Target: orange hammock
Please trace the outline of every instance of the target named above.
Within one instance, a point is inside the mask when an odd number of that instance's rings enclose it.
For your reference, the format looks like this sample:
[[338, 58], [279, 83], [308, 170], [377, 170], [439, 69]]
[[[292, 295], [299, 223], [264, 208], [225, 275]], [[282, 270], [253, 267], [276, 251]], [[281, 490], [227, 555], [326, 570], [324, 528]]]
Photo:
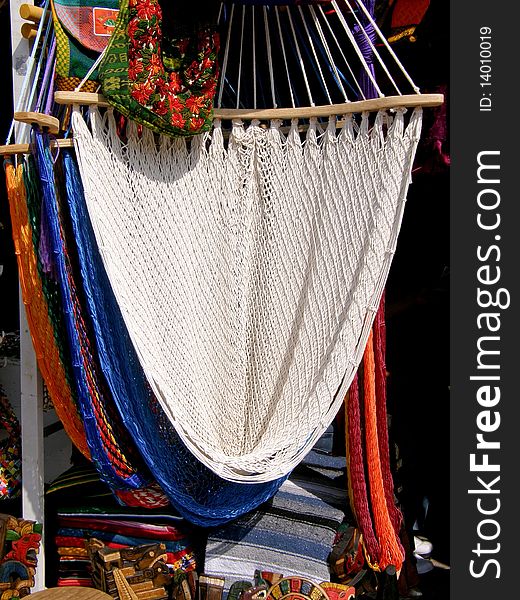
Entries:
[[91, 458], [81, 420], [72, 400], [71, 392], [59, 354], [54, 335], [53, 327], [49, 317], [48, 308], [43, 292], [37, 266], [37, 260], [34, 250], [31, 227], [29, 223], [26, 198], [26, 190], [23, 178], [23, 165], [19, 164], [16, 169], [8, 158], [5, 165], [7, 188], [14, 244], [18, 267], [21, 291], [38, 366], [58, 416], [61, 421], [68, 436], [85, 457]]
[[[383, 315], [384, 307], [382, 303], [366, 346], [361, 370], [356, 376], [345, 399], [345, 408], [347, 443], [347, 465], [349, 496], [359, 529], [362, 535], [366, 558], [372, 569], [382, 571], [392, 564], [399, 573], [404, 561], [404, 552], [398, 536], [402, 517], [394, 502], [393, 493], [393, 483], [390, 471], [386, 407], [386, 387], [384, 383], [384, 364]], [[360, 390], [363, 394], [364, 403], [360, 403]]]

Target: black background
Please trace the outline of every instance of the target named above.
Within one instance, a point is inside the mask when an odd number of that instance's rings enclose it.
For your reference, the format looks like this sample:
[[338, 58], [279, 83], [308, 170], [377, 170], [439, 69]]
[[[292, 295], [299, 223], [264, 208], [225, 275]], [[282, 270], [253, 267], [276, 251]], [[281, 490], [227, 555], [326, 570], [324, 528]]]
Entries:
[[[518, 204], [518, 120], [514, 114], [512, 83], [513, 54], [516, 43], [520, 9], [517, 3], [463, 2], [459, 0], [451, 5], [451, 139], [452, 161], [451, 184], [451, 262], [452, 266], [451, 299], [451, 413], [452, 475], [451, 479], [452, 559], [452, 597], [458, 599], [519, 598], [517, 579], [518, 525], [516, 487], [518, 476], [518, 333], [518, 261], [519, 257], [517, 216]], [[469, 454], [475, 449], [477, 428], [475, 420], [478, 408], [475, 398], [477, 386], [469, 381], [469, 376], [476, 373], [477, 312], [476, 291], [478, 286], [476, 248], [479, 243], [486, 245], [494, 234], [479, 231], [477, 224], [477, 153], [483, 150], [501, 150], [501, 217], [502, 285], [510, 290], [512, 298], [511, 307], [502, 314], [501, 351], [502, 400], [500, 406], [502, 424], [499, 434], [503, 447], [498, 457], [501, 463], [501, 491], [502, 509], [497, 516], [502, 528], [500, 560], [502, 568], [500, 579], [495, 579], [495, 569], [489, 569], [486, 576], [476, 580], [468, 573], [471, 550], [476, 547], [478, 516], [475, 496], [469, 496], [466, 490], [475, 488], [476, 474], [469, 471]], [[484, 26], [492, 27], [492, 88], [493, 112], [479, 112], [479, 100], [481, 92], [479, 74], [479, 29]]]

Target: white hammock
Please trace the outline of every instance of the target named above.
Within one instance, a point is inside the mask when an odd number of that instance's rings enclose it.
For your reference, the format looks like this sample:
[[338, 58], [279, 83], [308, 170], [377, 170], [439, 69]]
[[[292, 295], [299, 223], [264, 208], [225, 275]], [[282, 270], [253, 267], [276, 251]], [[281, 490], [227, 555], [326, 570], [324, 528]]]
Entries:
[[161, 137], [159, 148], [148, 130], [139, 138], [131, 125], [127, 146], [119, 140], [111, 111], [92, 110], [89, 130], [78, 110], [73, 114], [73, 128], [88, 208], [108, 275], [149, 382], [182, 439], [199, 460], [226, 479], [245, 482], [266, 481], [286, 473], [299, 462], [331, 422], [358, 367], [386, 279], [401, 222], [413, 157], [420, 133], [421, 109], [415, 109], [406, 129], [402, 110], [393, 119], [379, 111], [373, 125], [365, 113], [359, 127], [351, 116], [337, 132], [334, 117], [322, 134], [313, 119], [303, 144], [295, 121], [285, 138], [276, 121], [267, 129], [235, 122], [227, 145], [218, 121], [212, 133], [195, 138], [192, 143]]
[[[189, 140], [158, 137], [145, 129], [140, 137], [134, 124], [127, 125], [128, 142], [121, 143], [111, 109], [91, 108], [89, 124], [76, 106], [72, 119], [74, 138], [90, 217], [110, 281], [150, 385], [183, 441], [198, 459], [223, 478], [246, 483], [269, 481], [286, 474], [301, 460], [334, 418], [359, 364], [394, 253], [420, 130], [423, 105], [438, 104], [438, 98], [402, 96], [371, 40], [370, 44], [396, 98], [385, 98], [349, 29], [369, 18], [361, 1], [354, 11], [348, 0], [331, 2], [335, 10], [330, 17], [320, 8], [232, 7], [228, 39], [224, 44], [223, 76], [216, 104], [244, 109], [240, 93], [250, 78], [254, 111], [219, 111], [212, 132]], [[354, 117], [343, 74], [362, 68], [380, 99], [361, 102], [363, 114]], [[261, 112], [261, 75], [275, 107], [284, 85], [295, 110]], [[314, 106], [313, 85], [329, 103], [348, 102], [328, 108]], [[310, 106], [300, 113], [295, 99], [305, 89]], [[352, 46], [347, 52], [337, 40], [340, 29]], [[77, 96], [64, 94], [57, 101], [67, 103], [81, 102]], [[101, 99], [85, 93], [83, 102], [94, 104]], [[312, 64], [304, 69], [304, 42]], [[253, 36], [245, 35], [244, 24], [252, 23]], [[380, 42], [392, 59], [396, 58], [384, 39]], [[246, 54], [253, 58], [252, 69], [245, 68]], [[233, 120], [232, 128], [225, 129], [220, 119]], [[301, 79], [296, 81], [295, 64], [301, 64]], [[265, 26], [265, 38], [260, 46], [258, 31]], [[238, 57], [238, 70], [232, 68], [232, 56]], [[399, 78], [403, 79], [402, 65], [396, 60]], [[310, 115], [331, 117], [320, 122]], [[406, 72], [403, 77], [418, 92]], [[405, 115], [405, 106], [417, 106]]]

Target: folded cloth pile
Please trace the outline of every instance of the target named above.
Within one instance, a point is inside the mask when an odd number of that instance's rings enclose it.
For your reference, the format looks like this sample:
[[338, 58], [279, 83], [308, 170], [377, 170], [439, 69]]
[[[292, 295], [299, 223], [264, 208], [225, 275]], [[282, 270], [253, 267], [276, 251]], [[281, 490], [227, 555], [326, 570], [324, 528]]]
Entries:
[[[142, 510], [123, 509], [118, 515], [110, 511], [100, 514], [99, 509], [91, 510], [83, 507], [80, 511], [62, 510], [58, 512], [58, 528], [56, 542], [60, 558], [58, 586], [75, 585], [85, 586], [88, 578], [90, 586], [90, 563], [85, 549], [88, 539], [95, 538], [105, 543], [108, 547], [115, 548], [129, 547], [152, 543], [161, 542], [166, 546], [167, 564], [171, 572], [181, 570], [187, 572], [196, 569], [195, 555], [190, 543], [189, 533], [183, 520], [169, 515], [150, 515]], [[162, 523], [150, 523], [151, 517]]]
[[344, 519], [347, 502], [346, 485], [337, 468], [335, 470], [337, 477], [326, 476], [306, 466], [293, 473], [271, 500], [252, 512], [231, 523], [211, 531], [207, 542], [204, 569], [205, 573], [218, 575], [225, 578], [224, 592], [228, 592], [234, 581], [252, 581], [256, 569], [303, 577], [317, 583], [330, 580], [330, 573], [327, 560], [332, 548], [338, 528]]
[[92, 587], [91, 566], [86, 544], [89, 539], [96, 538], [111, 548], [118, 549], [152, 543], [161, 542], [166, 546], [167, 563], [171, 572], [182, 570], [188, 572], [196, 569], [195, 552], [192, 545], [192, 527], [174, 512], [166, 509], [146, 509], [119, 506], [108, 489], [100, 480], [96, 472], [89, 467], [74, 467], [58, 478], [47, 491], [47, 497], [53, 499], [56, 504], [55, 542], [58, 556], [58, 576], [57, 583], [59, 587], [71, 586]]

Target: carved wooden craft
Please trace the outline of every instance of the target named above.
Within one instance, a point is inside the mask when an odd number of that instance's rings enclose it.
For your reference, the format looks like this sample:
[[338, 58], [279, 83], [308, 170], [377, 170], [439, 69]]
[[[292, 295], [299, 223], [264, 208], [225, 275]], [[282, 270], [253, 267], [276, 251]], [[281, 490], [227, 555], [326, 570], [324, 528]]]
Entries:
[[37, 556], [40, 545], [42, 528], [41, 524], [0, 513], [0, 600], [15, 600], [30, 595], [30, 589], [34, 584], [34, 579], [37, 563]]
[[92, 565], [92, 579], [95, 587], [107, 593], [116, 600], [168, 600], [168, 595], [166, 588], [172, 581], [166, 561], [166, 546], [161, 543], [148, 544], [115, 550], [107, 547], [99, 540], [91, 539], [88, 544], [89, 554]]

